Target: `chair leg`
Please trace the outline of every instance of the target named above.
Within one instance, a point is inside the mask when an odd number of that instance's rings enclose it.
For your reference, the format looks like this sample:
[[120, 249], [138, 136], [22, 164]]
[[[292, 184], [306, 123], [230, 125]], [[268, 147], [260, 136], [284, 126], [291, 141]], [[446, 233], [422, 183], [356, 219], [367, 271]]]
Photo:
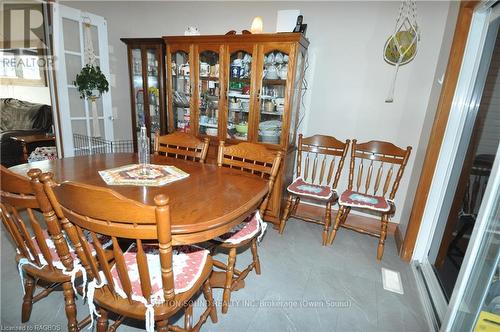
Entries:
[[210, 279], [207, 279], [203, 286], [203, 292], [207, 305], [210, 309], [210, 312], [209, 312], [211, 320], [213, 323], [217, 323], [218, 319], [217, 316], [216, 307], [214, 302], [212, 293], [212, 289], [210, 285]]
[[345, 222], [351, 210], [351, 207], [345, 207], [343, 212], [341, 221], [340, 225], [343, 225]]
[[76, 305], [74, 300], [75, 294], [74, 294], [71, 282], [65, 282], [61, 285], [63, 286], [63, 290], [65, 302], [65, 309], [68, 322], [68, 331], [73, 332], [78, 331], [78, 325], [76, 311]]
[[253, 259], [253, 261], [255, 269], [257, 275], [260, 275], [261, 273], [260, 261], [257, 250], [257, 242], [256, 238], [254, 238], [251, 243], [251, 251]]
[[234, 248], [230, 248], [226, 273], [226, 277], [223, 295], [222, 312], [223, 313], [227, 313], [230, 299], [231, 295], [231, 286], [233, 281], [233, 277], [234, 269], [236, 258], [236, 248], [232, 247]]
[[185, 310], [184, 317], [184, 328], [186, 331], [190, 331], [192, 329], [192, 325], [193, 309], [192, 302], [189, 302]]
[[279, 234], [283, 234], [286, 223], [289, 217], [290, 212], [292, 211], [291, 207], [292, 205], [293, 197], [291, 194], [288, 198], [282, 218], [280, 222], [279, 230]]
[[326, 205], [324, 221], [324, 227], [322, 237], [322, 244], [324, 247], [327, 243], [328, 233], [330, 227], [331, 221], [331, 202], [328, 202]]
[[36, 286], [36, 280], [30, 276], [26, 274], [24, 287], [25, 291], [25, 294], [23, 299], [22, 308], [22, 320], [21, 318], [22, 323], [28, 322], [31, 314], [33, 303], [33, 296]]
[[340, 222], [345, 208], [343, 207], [345, 206], [340, 205], [336, 217], [334, 225], [329, 237], [328, 241], [328, 245], [332, 245], [333, 242], [336, 235], [336, 233], [340, 225]]
[[159, 332], [168, 332], [168, 320], [161, 320], [156, 322], [156, 331]]
[[381, 230], [377, 251], [377, 260], [381, 260], [383, 255], [384, 249], [385, 241], [387, 234], [388, 216], [386, 215], [382, 215], [381, 222]]
[[301, 197], [297, 196], [294, 201], [293, 206], [290, 213], [291, 215], [295, 214], [297, 209], [300, 202], [300, 198]]
[[98, 317], [96, 327], [96, 331], [99, 332], [106, 332], [108, 328], [108, 312], [102, 308], [99, 308], [99, 311], [100, 317]]

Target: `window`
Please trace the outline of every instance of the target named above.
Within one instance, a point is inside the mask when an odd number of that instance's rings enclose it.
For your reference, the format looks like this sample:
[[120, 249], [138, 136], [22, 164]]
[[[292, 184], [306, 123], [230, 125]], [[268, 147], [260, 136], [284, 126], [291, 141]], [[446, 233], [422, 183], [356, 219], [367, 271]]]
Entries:
[[0, 50], [0, 83], [3, 85], [18, 85], [41, 86], [46, 86], [45, 72], [46, 66], [46, 59], [42, 51], [38, 49], [9, 49], [5, 50]]

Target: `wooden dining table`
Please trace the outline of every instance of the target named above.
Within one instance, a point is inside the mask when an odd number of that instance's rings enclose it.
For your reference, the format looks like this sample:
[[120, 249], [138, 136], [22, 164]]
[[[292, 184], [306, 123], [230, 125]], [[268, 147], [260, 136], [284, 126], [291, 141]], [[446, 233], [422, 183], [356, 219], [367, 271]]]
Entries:
[[[256, 210], [268, 191], [267, 181], [256, 176], [248, 173], [211, 164], [204, 164], [162, 156], [151, 156], [151, 163], [174, 166], [190, 175], [186, 178], [160, 186], [114, 185], [107, 185], [97, 171], [138, 163], [138, 155], [131, 153], [101, 154], [41, 161], [12, 166], [10, 170], [22, 175], [26, 175], [30, 168], [38, 168], [45, 172], [53, 172], [56, 182], [73, 181], [109, 188], [128, 198], [147, 204], [154, 205], [154, 197], [159, 194], [164, 194], [169, 197], [169, 202], [171, 214], [171, 229], [173, 245], [201, 243], [212, 239], [225, 233], [249, 216], [252, 212]], [[211, 281], [212, 287], [223, 287], [225, 274], [220, 272], [213, 274]]]

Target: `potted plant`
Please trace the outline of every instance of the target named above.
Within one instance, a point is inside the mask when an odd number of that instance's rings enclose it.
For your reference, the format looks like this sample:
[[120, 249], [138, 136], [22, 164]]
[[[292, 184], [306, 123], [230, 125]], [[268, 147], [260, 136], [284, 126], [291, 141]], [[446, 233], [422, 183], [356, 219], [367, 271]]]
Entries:
[[89, 99], [94, 100], [102, 95], [103, 92], [109, 92], [109, 84], [105, 76], [100, 69], [100, 67], [88, 64], [82, 68], [79, 74], [77, 74], [74, 84], [77, 88], [80, 94], [80, 98], [85, 99]]

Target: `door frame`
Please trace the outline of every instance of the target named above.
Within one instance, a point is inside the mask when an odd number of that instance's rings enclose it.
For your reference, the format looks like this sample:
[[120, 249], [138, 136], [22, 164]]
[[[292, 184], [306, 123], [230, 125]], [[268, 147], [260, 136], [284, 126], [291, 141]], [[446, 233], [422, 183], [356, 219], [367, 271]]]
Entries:
[[441, 147], [444, 139], [445, 131], [450, 113], [457, 84], [467, 41], [468, 34], [475, 8], [479, 5], [480, 1], [464, 1], [460, 5], [456, 26], [442, 89], [427, 148], [424, 161], [410, 215], [407, 228], [401, 248], [400, 252], [400, 256], [404, 261], [409, 262], [412, 258], [417, 241], [417, 237], [422, 223], [425, 208], [428, 198]]

